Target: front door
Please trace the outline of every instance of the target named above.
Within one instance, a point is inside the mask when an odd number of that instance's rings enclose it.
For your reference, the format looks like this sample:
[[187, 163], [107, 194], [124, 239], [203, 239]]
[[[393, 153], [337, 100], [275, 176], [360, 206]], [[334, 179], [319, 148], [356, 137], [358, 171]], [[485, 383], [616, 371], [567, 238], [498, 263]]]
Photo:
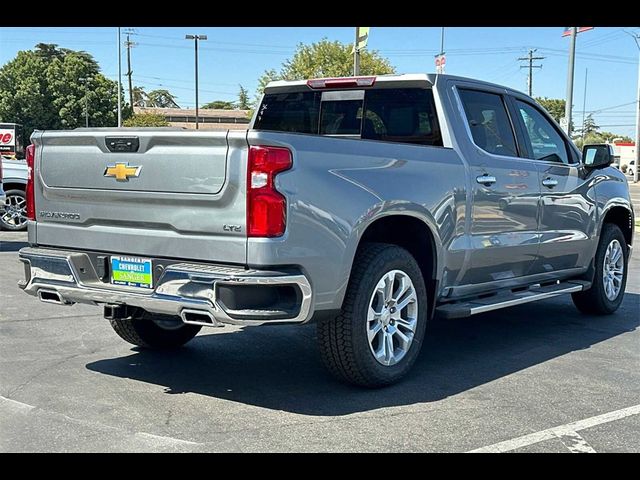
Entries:
[[473, 200], [470, 234], [470, 264], [461, 283], [466, 285], [474, 284], [473, 290], [481, 290], [483, 283], [505, 281], [528, 275], [535, 261], [538, 249], [537, 217], [540, 194], [540, 184], [536, 161], [521, 157], [515, 137], [514, 121], [510, 116], [504, 95], [499, 92], [462, 88], [458, 87], [458, 94], [464, 109], [469, 133], [473, 142], [466, 156], [471, 171]]
[[577, 156], [573, 155], [565, 138], [558, 129], [537, 106], [523, 99], [513, 99], [517, 117], [524, 133], [527, 156], [536, 161], [539, 169], [541, 196], [541, 204], [539, 228], [540, 238], [539, 256], [531, 273], [556, 272], [562, 270], [585, 267], [590, 263], [595, 227], [595, 199], [588, 196], [589, 184], [585, 182], [581, 175], [580, 165], [577, 161]]

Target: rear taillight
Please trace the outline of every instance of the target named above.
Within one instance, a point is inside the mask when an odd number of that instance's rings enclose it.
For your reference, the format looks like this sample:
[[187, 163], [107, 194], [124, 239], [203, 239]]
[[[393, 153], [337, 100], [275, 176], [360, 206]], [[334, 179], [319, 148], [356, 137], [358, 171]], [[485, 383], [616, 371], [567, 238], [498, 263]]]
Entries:
[[250, 146], [248, 156], [247, 205], [247, 233], [249, 237], [277, 237], [283, 235], [286, 227], [286, 198], [276, 190], [274, 181], [277, 174], [292, 167], [292, 158], [291, 153], [287, 148], [266, 146]]
[[26, 215], [29, 220], [35, 220], [35, 209], [34, 186], [34, 167], [35, 149], [35, 145], [31, 144], [25, 148], [25, 157], [28, 169], [28, 173], [26, 189]]

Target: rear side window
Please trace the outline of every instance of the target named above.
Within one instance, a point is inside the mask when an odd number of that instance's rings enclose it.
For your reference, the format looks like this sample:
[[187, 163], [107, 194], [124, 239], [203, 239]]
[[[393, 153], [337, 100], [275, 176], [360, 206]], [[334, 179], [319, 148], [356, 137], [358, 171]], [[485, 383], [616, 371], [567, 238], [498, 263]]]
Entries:
[[362, 130], [362, 138], [392, 142], [409, 143], [437, 146], [442, 146], [442, 139], [435, 109], [432, 90], [423, 89], [381, 89], [368, 91], [365, 100], [365, 115]]
[[460, 89], [459, 93], [463, 104], [469, 127], [475, 144], [487, 152], [498, 155], [511, 156], [518, 156], [513, 130], [502, 97], [497, 94], [472, 90]]
[[279, 94], [269, 94], [265, 96], [256, 118], [255, 129], [312, 134], [338, 136], [342, 135], [370, 140], [438, 146], [442, 146], [442, 138], [431, 90], [415, 88], [397, 89], [390, 88], [361, 91], [332, 91]]
[[318, 133], [318, 124], [320, 101], [320, 92], [301, 92], [299, 93], [286, 93], [265, 95], [256, 118], [255, 128], [261, 130], [314, 134]]

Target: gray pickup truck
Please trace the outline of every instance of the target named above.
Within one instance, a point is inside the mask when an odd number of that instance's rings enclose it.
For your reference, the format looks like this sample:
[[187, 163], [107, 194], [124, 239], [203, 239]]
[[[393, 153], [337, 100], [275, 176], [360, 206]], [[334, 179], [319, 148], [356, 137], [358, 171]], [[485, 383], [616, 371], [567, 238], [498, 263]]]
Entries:
[[269, 83], [248, 131], [188, 131], [168, 129], [87, 129], [35, 132], [26, 157], [35, 174], [27, 187], [30, 246], [19, 251], [26, 277], [20, 288], [46, 302], [69, 306], [76, 302], [100, 305], [117, 334], [132, 344], [150, 348], [174, 348], [192, 339], [203, 326], [317, 323], [318, 346], [327, 368], [343, 381], [371, 387], [394, 383], [409, 371], [421, 348], [427, 322], [434, 315], [453, 319], [570, 293], [580, 312], [610, 315], [623, 299], [633, 234], [634, 215], [624, 174], [610, 166], [612, 156], [606, 145], [579, 152], [548, 114], [526, 95], [498, 85], [447, 75], [414, 74]]

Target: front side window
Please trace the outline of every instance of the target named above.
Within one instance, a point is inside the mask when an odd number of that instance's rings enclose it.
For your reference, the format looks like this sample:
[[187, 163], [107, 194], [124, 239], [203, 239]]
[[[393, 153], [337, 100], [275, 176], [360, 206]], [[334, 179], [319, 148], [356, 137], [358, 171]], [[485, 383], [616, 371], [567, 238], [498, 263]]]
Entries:
[[515, 103], [524, 123], [525, 129], [525, 137], [529, 144], [530, 151], [533, 158], [537, 160], [561, 162], [566, 164], [569, 163], [566, 144], [564, 140], [551, 123], [543, 115], [538, 109], [527, 103], [516, 99]]
[[475, 144], [486, 152], [498, 155], [511, 156], [518, 156], [514, 134], [505, 105], [500, 95], [491, 93], [474, 90], [460, 89], [459, 91], [471, 133]]

